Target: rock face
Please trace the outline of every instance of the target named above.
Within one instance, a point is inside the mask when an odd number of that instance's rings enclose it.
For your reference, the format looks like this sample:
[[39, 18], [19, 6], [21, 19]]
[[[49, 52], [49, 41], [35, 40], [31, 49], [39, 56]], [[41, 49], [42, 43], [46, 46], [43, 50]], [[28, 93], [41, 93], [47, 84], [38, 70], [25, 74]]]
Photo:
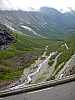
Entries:
[[75, 74], [75, 55], [73, 55], [69, 63], [68, 64], [68, 65], [64, 72], [64, 76], [67, 76]]
[[[5, 49], [14, 40], [14, 37], [12, 35], [9, 34], [11, 33], [9, 29], [7, 29], [7, 27], [4, 26], [4, 25], [0, 24], [0, 49]], [[4, 27], [3, 26], [4, 26]]]
[[62, 77], [61, 78], [68, 76], [73, 75], [75, 74], [75, 54], [68, 60], [70, 61], [67, 61], [62, 70], [59, 72], [58, 77], [58, 78]]

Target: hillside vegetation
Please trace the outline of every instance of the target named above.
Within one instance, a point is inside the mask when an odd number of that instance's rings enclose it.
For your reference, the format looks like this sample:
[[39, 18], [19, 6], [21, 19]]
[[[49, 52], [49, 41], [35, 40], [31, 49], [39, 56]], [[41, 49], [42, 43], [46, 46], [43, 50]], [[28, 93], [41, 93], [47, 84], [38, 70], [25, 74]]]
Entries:
[[0, 80], [12, 80], [17, 78], [21, 76], [19, 75], [21, 75], [23, 70], [25, 67], [29, 67], [31, 63], [32, 64], [35, 60], [36, 58], [37, 60], [38, 56], [40, 56], [44, 51], [44, 49], [46, 45], [49, 45], [49, 48], [51, 48], [51, 50], [55, 49], [55, 45], [56, 47], [58, 46], [56, 42], [55, 41], [51, 41], [47, 39], [31, 37], [21, 34], [17, 33], [13, 33], [13, 35], [15, 38], [15, 42], [8, 46], [9, 47], [5, 49], [0, 51]]
[[[47, 55], [48, 57], [51, 52], [56, 52], [57, 50], [57, 55], [54, 55], [49, 61], [49, 63], [48, 61], [49, 67], [51, 67], [56, 57], [60, 53], [62, 54], [58, 57], [57, 62], [53, 69], [51, 78], [49, 73], [48, 77], [49, 76], [47, 80], [54, 79], [59, 71], [62, 69], [65, 64], [71, 57], [75, 52], [75, 13], [74, 11], [65, 13], [63, 14], [55, 9], [53, 8], [42, 7], [37, 13], [37, 11], [33, 12], [21, 11], [7, 11], [1, 10], [0, 13], [0, 82], [7, 81], [5, 82], [17, 80], [19, 78], [20, 78], [25, 68], [29, 68], [35, 61], [39, 57], [42, 55], [45, 50], [45, 47], [48, 46], [47, 53], [46, 57]], [[40, 80], [42, 79], [40, 76]], [[4, 36], [2, 35], [1, 34], [4, 34]], [[60, 66], [61, 64], [61, 68]]]

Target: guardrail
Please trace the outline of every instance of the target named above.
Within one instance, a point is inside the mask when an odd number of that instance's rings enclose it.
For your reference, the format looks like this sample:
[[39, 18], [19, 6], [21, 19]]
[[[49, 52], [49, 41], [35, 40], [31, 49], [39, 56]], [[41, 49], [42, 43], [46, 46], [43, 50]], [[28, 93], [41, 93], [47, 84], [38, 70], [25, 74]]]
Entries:
[[0, 97], [4, 97], [18, 94], [23, 93], [32, 92], [30, 91], [35, 91], [47, 88], [52, 87], [59, 85], [60, 85], [70, 82], [75, 81], [75, 75], [73, 75], [68, 77], [61, 79], [63, 80], [59, 80], [49, 81], [37, 84], [34, 84], [30, 86], [30, 85], [27, 87], [25, 87], [13, 90], [4, 91], [0, 91]]

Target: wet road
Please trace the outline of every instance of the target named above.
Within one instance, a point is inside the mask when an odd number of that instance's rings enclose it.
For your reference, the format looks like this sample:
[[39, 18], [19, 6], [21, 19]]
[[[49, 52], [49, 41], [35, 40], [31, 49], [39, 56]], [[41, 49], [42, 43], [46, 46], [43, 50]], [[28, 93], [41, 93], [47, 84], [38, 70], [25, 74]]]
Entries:
[[75, 100], [75, 81], [67, 83], [60, 85], [56, 85], [58, 86], [48, 88], [41, 90], [36, 91], [28, 93], [25, 93], [17, 95], [7, 97], [3, 98], [0, 98], [0, 100]]

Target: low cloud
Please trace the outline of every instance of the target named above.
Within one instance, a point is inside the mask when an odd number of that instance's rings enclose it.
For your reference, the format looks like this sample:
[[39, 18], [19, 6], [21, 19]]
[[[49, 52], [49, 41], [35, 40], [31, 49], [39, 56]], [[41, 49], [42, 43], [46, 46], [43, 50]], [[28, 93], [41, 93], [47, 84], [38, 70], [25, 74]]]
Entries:
[[62, 9], [64, 11], [68, 11], [69, 10], [68, 7], [74, 9], [75, 11], [75, 1], [73, 0], [36, 0], [38, 1], [34, 0], [0, 0], [0, 10], [36, 10], [43, 6], [46, 6], [56, 8], [57, 10], [61, 10]]
[[11, 10], [12, 9], [12, 5], [9, 0], [0, 0], [0, 9], [3, 10]]

